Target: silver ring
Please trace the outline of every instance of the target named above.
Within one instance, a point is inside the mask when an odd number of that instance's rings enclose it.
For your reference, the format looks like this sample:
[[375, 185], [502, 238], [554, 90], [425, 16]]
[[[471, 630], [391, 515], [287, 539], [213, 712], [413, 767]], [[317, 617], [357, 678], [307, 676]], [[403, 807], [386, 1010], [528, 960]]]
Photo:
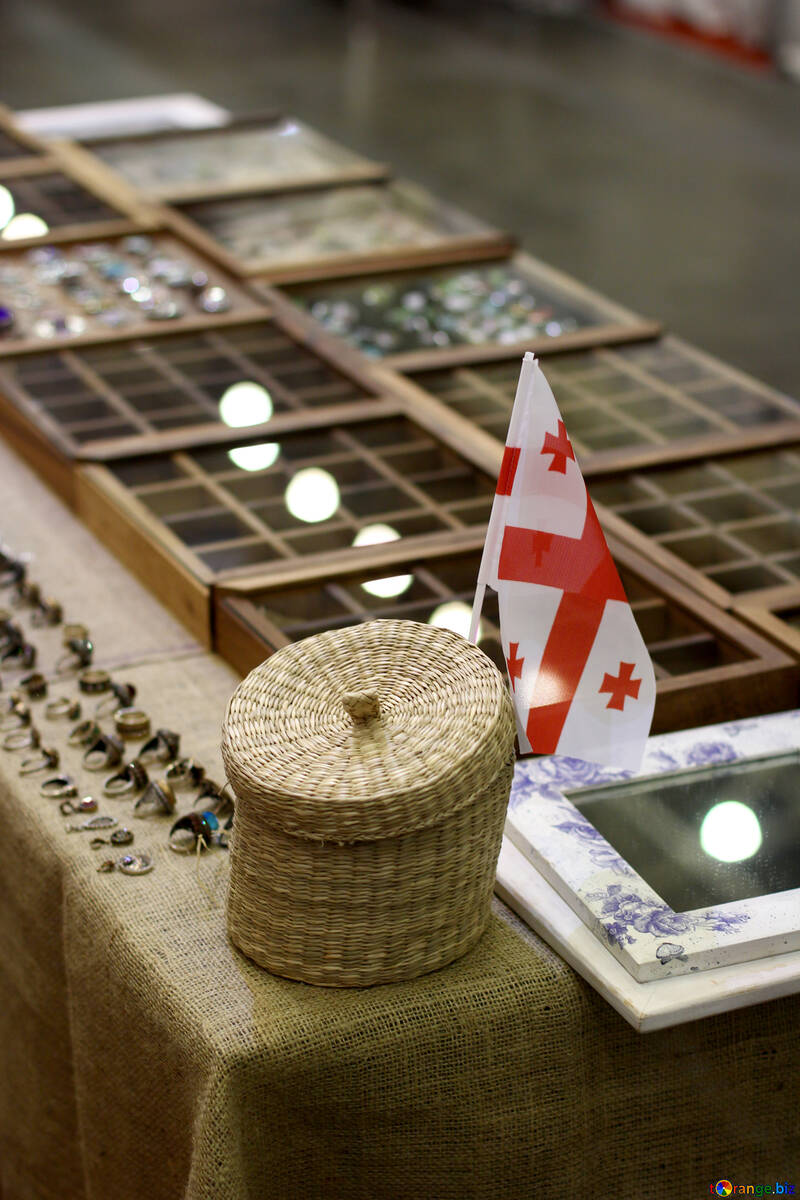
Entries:
[[129, 794], [133, 792], [140, 791], [147, 786], [149, 777], [145, 767], [137, 761], [133, 761], [125, 766], [122, 770], [106, 779], [103, 788], [104, 794], [110, 797], [116, 797]]
[[143, 818], [153, 814], [171, 814], [175, 811], [176, 803], [176, 797], [170, 785], [164, 779], [150, 782], [141, 797], [134, 804], [134, 816]]
[[50, 701], [45, 706], [45, 717], [52, 720], [63, 719], [68, 719], [77, 720], [81, 715], [81, 705], [79, 701], [65, 697], [61, 697]]
[[36, 773], [42, 770], [51, 769], [57, 769], [60, 759], [59, 750], [50, 748], [42, 748], [40, 754], [27, 758], [23, 760], [19, 769], [19, 775], [26, 775]]
[[105, 770], [116, 765], [121, 762], [124, 754], [124, 746], [121, 740], [113, 735], [101, 733], [88, 747], [83, 756], [83, 764], [86, 770], [95, 772]]
[[26, 749], [37, 749], [40, 744], [40, 735], [38, 731], [32, 724], [24, 728], [20, 728], [6, 734], [2, 743], [2, 748], [7, 751], [14, 752]]
[[45, 781], [40, 786], [40, 795], [46, 798], [57, 799], [64, 799], [77, 796], [78, 790], [74, 780], [71, 776], [64, 774], [59, 774]]

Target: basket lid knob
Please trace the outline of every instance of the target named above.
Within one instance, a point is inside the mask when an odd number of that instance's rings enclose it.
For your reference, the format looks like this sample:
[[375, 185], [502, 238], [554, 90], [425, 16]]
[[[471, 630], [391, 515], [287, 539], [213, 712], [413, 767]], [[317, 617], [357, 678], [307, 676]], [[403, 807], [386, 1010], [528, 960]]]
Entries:
[[346, 692], [342, 697], [342, 704], [354, 722], [361, 723], [375, 718], [379, 715], [380, 709], [378, 695], [372, 691]]

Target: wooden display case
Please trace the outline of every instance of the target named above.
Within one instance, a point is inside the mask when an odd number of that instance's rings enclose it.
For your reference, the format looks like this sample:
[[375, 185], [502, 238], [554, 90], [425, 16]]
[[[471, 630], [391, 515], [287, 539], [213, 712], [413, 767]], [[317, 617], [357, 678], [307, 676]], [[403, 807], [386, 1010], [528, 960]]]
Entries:
[[186, 202], [239, 194], [256, 188], [266, 192], [341, 183], [375, 181], [387, 177], [388, 168], [343, 147], [295, 117], [273, 113], [235, 118], [223, 126], [182, 130], [170, 130], [120, 137], [98, 138], [85, 144], [88, 150], [145, 196], [156, 201]]
[[[682, 461], [735, 450], [777, 445], [800, 437], [800, 404], [669, 335], [656, 341], [549, 356], [542, 368], [552, 388], [571, 441], [585, 474], [610, 470], [640, 468], [661, 462]], [[506, 359], [420, 372], [398, 384], [396, 373], [377, 365], [375, 373], [420, 402], [418, 388], [504, 444], [521, 365], [519, 352]]]
[[753, 605], [777, 588], [800, 582], [800, 444], [700, 460], [684, 465], [654, 467], [646, 471], [629, 471], [592, 479], [589, 488], [606, 530], [617, 535], [671, 574], [723, 609], [735, 604]]
[[524, 252], [483, 261], [463, 261], [459, 264], [385, 274], [376, 274], [280, 289], [258, 282], [258, 289], [272, 304], [295, 310], [295, 321], [307, 328], [322, 325], [328, 332], [343, 339], [366, 356], [400, 372], [409, 373], [507, 359], [512, 352], [546, 354], [653, 339], [662, 331], [660, 325], [630, 312]]
[[482, 539], [495, 491], [495, 477], [479, 469], [451, 446], [399, 412], [393, 401], [376, 399], [341, 409], [334, 425], [327, 414], [321, 429], [319, 412], [295, 413], [275, 421], [257, 442], [251, 429], [229, 431], [226, 441], [196, 449], [154, 453], [77, 468], [77, 508], [88, 524], [204, 642], [210, 641], [209, 594], [212, 585], [243, 578], [302, 577], [306, 571], [320, 578], [340, 560], [365, 561], [375, 539], [392, 538], [414, 548], [432, 538], [444, 547], [478, 528]]
[[[381, 547], [382, 559], [362, 563], [342, 557], [322, 574], [300, 580], [287, 570], [279, 581], [253, 580], [221, 585], [215, 592], [216, 648], [243, 675], [283, 645], [318, 632], [381, 617], [440, 622], [467, 633], [483, 543], [482, 534], [459, 548], [430, 545], [425, 556], [397, 542]], [[786, 708], [798, 701], [800, 665], [734, 618], [713, 607], [622, 544], [608, 540], [638, 624], [652, 659], [658, 685], [653, 732], [660, 732]], [[505, 675], [496, 594], [487, 590], [478, 643]]]
[[173, 227], [232, 272], [244, 277], [260, 276], [274, 283], [318, 280], [383, 268], [404, 268], [427, 264], [492, 257], [509, 252], [514, 243], [510, 236], [443, 202], [410, 181], [388, 180], [273, 192], [252, 192], [174, 206], [165, 213]]
[[[171, 233], [134, 233], [120, 238], [77, 240], [43, 246], [11, 242], [6, 249], [0, 242], [0, 286], [4, 305], [15, 313], [14, 324], [0, 332], [0, 364], [8, 356], [17, 356], [111, 342], [136, 336], [150, 338], [265, 313], [267, 307], [227, 273]], [[165, 298], [177, 301], [179, 311], [168, 318], [150, 312], [160, 287]], [[225, 296], [204, 308], [206, 289], [222, 288]], [[143, 299], [135, 290], [136, 281], [151, 293]], [[168, 267], [184, 275], [183, 281], [164, 273]]]
[[795, 658], [800, 658], [800, 584], [794, 584], [763, 593], [758, 600], [750, 603], [734, 603], [734, 614], [752, 626]]

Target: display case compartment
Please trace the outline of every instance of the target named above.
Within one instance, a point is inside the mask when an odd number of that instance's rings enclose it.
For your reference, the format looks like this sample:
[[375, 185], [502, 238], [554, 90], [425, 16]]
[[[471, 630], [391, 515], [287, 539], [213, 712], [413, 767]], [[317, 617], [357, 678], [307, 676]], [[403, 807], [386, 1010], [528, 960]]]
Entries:
[[8, 356], [55, 351], [62, 347], [76, 348], [140, 336], [149, 338], [242, 319], [267, 312], [265, 304], [218, 266], [173, 234], [147, 231], [113, 238], [74, 239], [57, 244], [34, 245], [9, 242], [7, 247], [0, 241], [0, 292], [4, 308], [11, 310], [12, 319], [0, 332], [0, 363]]
[[[800, 404], [674, 337], [667, 336], [655, 341], [548, 356], [541, 366], [554, 394], [584, 474], [673, 462], [800, 439]], [[520, 371], [521, 357], [516, 352], [506, 359], [418, 372], [399, 384], [411, 396], [419, 389], [504, 444]], [[800, 508], [800, 488], [788, 495]], [[389, 374], [383, 366], [374, 368], [379, 375]], [[715, 502], [712, 498], [706, 516], [711, 517]]]
[[654, 466], [648, 470], [593, 477], [588, 485], [605, 527], [692, 588], [725, 609], [737, 605], [760, 606], [761, 598], [779, 588], [800, 586], [800, 514], [794, 499], [800, 480], [800, 442], [699, 460], [688, 466]]
[[300, 576], [308, 569], [321, 578], [340, 560], [364, 561], [374, 541], [390, 540], [411, 550], [431, 539], [441, 543], [486, 529], [496, 482], [454, 448], [401, 413], [391, 400], [378, 399], [340, 411], [336, 423], [319, 423], [320, 412], [291, 414], [256, 441], [252, 429], [229, 430], [226, 442], [79, 466], [76, 472], [77, 507], [89, 526], [208, 644], [210, 637], [209, 590], [214, 584], [252, 577]]
[[792, 584], [763, 593], [758, 599], [750, 602], [736, 602], [733, 610], [736, 616], [750, 625], [785, 651], [794, 657], [800, 659], [800, 584]]
[[469, 258], [495, 257], [511, 251], [513, 239], [437, 198], [417, 185], [401, 179], [302, 188], [279, 192], [256, 191], [172, 206], [167, 218], [180, 233], [239, 276], [260, 276], [272, 283], [318, 280], [383, 268], [402, 268]]
[[[449, 546], [430, 540], [424, 556], [395, 542], [372, 548], [369, 562], [341, 559], [324, 570], [301, 578], [288, 567], [281, 575], [223, 583], [214, 591], [216, 648], [243, 675], [279, 648], [316, 633], [382, 617], [441, 623], [467, 635], [483, 543], [483, 533], [473, 533], [471, 543]], [[690, 727], [699, 722], [731, 719], [795, 705], [800, 691], [800, 665], [741, 622], [711, 606], [613, 538], [609, 543], [633, 612], [653, 663], [656, 679], [656, 703], [653, 733]], [[484, 601], [478, 644], [504, 674], [506, 666], [500, 637], [497, 595], [489, 588]]]
[[372, 359], [403, 373], [507, 359], [516, 349], [520, 355], [528, 349], [541, 354], [652, 339], [660, 334], [660, 326], [627, 310], [524, 252], [481, 262], [462, 258], [460, 264], [361, 276], [278, 289], [259, 282], [258, 288], [275, 304], [293, 305], [304, 323], [319, 324]]
[[171, 130], [120, 137], [95, 139], [85, 144], [87, 149], [143, 195], [155, 201], [185, 202], [240, 193], [257, 187], [265, 192], [359, 181], [375, 181], [386, 177], [388, 168], [347, 149], [293, 116], [270, 113], [239, 117], [222, 126], [177, 131]]
[[365, 416], [398, 411], [397, 402], [381, 400], [376, 385], [344, 349], [330, 339], [319, 339], [313, 347], [285, 330], [279, 318], [254, 316], [235, 324], [212, 321], [190, 332], [170, 333], [159, 327], [159, 336], [10, 357], [0, 363], [0, 416], [13, 406], [18, 419], [24, 421], [66, 458], [103, 461], [225, 441], [237, 430], [251, 438], [260, 432], [272, 435], [296, 426], [298, 418], [310, 428], [349, 418], [355, 410]]

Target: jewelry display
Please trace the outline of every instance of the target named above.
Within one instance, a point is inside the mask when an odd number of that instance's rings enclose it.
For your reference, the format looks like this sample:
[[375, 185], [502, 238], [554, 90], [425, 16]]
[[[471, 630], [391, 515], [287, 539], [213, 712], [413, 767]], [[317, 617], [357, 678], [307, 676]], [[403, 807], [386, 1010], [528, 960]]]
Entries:
[[[111, 682], [109, 690], [111, 695], [100, 701], [95, 710], [98, 717], [109, 715], [116, 709], [123, 709], [128, 708], [132, 705], [136, 695], [136, 686], [130, 683], [117, 683]], [[116, 732], [121, 732], [118, 728]]]
[[92, 744], [102, 735], [102, 731], [98, 723], [90, 718], [82, 721], [72, 729], [67, 738], [68, 744], [73, 746], [86, 745]]
[[26, 728], [20, 728], [7, 733], [4, 738], [2, 744], [3, 749], [10, 752], [16, 752], [27, 749], [37, 749], [40, 744], [40, 735], [35, 726], [29, 724]]
[[74, 779], [69, 775], [61, 774], [43, 782], [40, 787], [40, 795], [46, 798], [61, 800], [78, 796], [78, 789]]
[[66, 816], [76, 814], [84, 814], [96, 812], [98, 807], [98, 802], [93, 796], [86, 796], [74, 803], [68, 799], [62, 800], [58, 808], [62, 815]]
[[148, 873], [153, 870], [154, 864], [152, 858], [149, 854], [141, 852], [137, 854], [128, 854], [116, 860], [109, 859], [100, 864], [97, 871], [107, 873], [117, 870], [124, 874], [133, 875], [140, 875]]
[[174, 790], [192, 789], [201, 785], [205, 779], [205, 769], [199, 764], [188, 758], [182, 758], [171, 764], [166, 771], [166, 779]]
[[19, 689], [31, 700], [43, 699], [47, 694], [48, 685], [44, 675], [39, 672], [35, 672], [28, 675], [21, 679], [18, 684]]
[[487, 242], [495, 255], [510, 245], [483, 222], [443, 202], [421, 188], [405, 181], [385, 181], [358, 185], [332, 186], [276, 195], [261, 193], [212, 199], [178, 205], [179, 212], [219, 245], [244, 273], [263, 270], [273, 276], [282, 269], [301, 265], [318, 278], [330, 273], [337, 259], [364, 256], [369, 270], [378, 256], [403, 250], [419, 261], [449, 243], [469, 241], [472, 252], [479, 254]]
[[93, 642], [87, 637], [71, 637], [66, 642], [67, 652], [56, 662], [56, 671], [61, 675], [89, 665], [93, 656], [94, 648]]
[[56, 626], [63, 620], [63, 610], [61, 604], [51, 599], [47, 599], [40, 602], [31, 618], [31, 623], [35, 626], [39, 627], [44, 626]]
[[79, 701], [66, 697], [60, 697], [48, 702], [45, 708], [45, 715], [47, 719], [54, 720], [77, 720], [81, 715], [81, 705]]
[[87, 819], [79, 824], [68, 824], [65, 828], [66, 833], [87, 832], [92, 832], [101, 829], [108, 829], [115, 828], [118, 824], [117, 818], [109, 815], [97, 815]]
[[88, 694], [105, 692], [111, 687], [111, 677], [108, 671], [100, 669], [89, 669], [80, 670], [78, 677], [78, 686], [81, 691]]
[[6, 320], [0, 324], [0, 343], [36, 341], [46, 345], [83, 337], [142, 332], [147, 326], [224, 313], [233, 307], [250, 308], [252, 303], [221, 271], [171, 236], [161, 235], [137, 235], [105, 241], [48, 245], [0, 256], [0, 283]]
[[124, 754], [124, 743], [114, 735], [102, 733], [89, 746], [83, 755], [83, 764], [85, 769], [92, 772], [104, 771], [122, 761]]
[[95, 837], [90, 840], [90, 849], [98, 849], [105, 845], [112, 845], [119, 846], [132, 844], [134, 840], [134, 835], [132, 831], [124, 827], [113, 830], [108, 839], [100, 837]]
[[174, 812], [176, 805], [176, 797], [170, 785], [164, 780], [150, 781], [143, 794], [134, 804], [134, 817], [144, 818], [151, 815], [169, 815]]
[[58, 750], [53, 748], [46, 748], [42, 747], [39, 754], [30, 757], [23, 760], [19, 770], [19, 775], [26, 775], [36, 773], [43, 770], [54, 769], [58, 767], [60, 759], [60, 754]]
[[142, 790], [147, 786], [149, 779], [146, 769], [138, 760], [134, 760], [117, 773], [111, 776], [104, 782], [103, 789], [105, 795], [113, 798], [129, 795]]
[[188, 192], [238, 187], [296, 186], [341, 174], [365, 172], [374, 166], [354, 152], [337, 144], [296, 118], [283, 116], [259, 120], [251, 119], [208, 130], [170, 131], [146, 138], [118, 138], [93, 142], [91, 151], [144, 193], [160, 199], [180, 197]]
[[171, 828], [169, 838], [169, 848], [178, 853], [191, 853], [198, 849], [202, 851], [208, 849], [214, 841], [219, 830], [219, 822], [217, 817], [210, 809], [202, 812], [190, 812], [176, 821]]
[[137, 757], [140, 762], [150, 762], [169, 763], [177, 757], [180, 744], [180, 734], [167, 729], [159, 729], [153, 737], [149, 739], [141, 749]]
[[149, 716], [142, 709], [130, 707], [121, 707], [114, 714], [114, 723], [117, 733], [126, 740], [138, 740], [148, 738], [150, 734], [151, 725]]

